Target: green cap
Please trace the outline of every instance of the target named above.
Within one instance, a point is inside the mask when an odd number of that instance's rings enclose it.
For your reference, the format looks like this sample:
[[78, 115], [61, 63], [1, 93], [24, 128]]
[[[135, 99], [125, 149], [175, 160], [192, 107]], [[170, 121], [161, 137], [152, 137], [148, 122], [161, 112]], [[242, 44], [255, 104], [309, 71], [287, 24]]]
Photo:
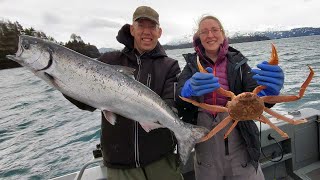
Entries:
[[146, 18], [151, 20], [157, 23], [158, 25], [159, 23], [159, 15], [155, 10], [150, 7], [146, 6], [141, 6], [139, 7], [135, 10], [135, 11], [133, 15], [133, 21], [135, 21], [139, 19], [140, 18]]

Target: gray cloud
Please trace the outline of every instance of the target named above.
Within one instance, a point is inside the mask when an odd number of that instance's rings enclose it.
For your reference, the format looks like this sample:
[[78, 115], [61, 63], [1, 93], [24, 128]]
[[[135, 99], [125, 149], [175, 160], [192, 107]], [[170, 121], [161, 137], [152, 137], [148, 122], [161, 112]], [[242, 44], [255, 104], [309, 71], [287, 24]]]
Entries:
[[[24, 27], [33, 27], [38, 30], [40, 30], [60, 41], [67, 41], [72, 33], [79, 35], [87, 42], [95, 44], [99, 47], [117, 46], [116, 36], [118, 31], [123, 24], [132, 22], [132, 14], [136, 8], [141, 5], [145, 5], [150, 6], [157, 10], [160, 16], [160, 22], [163, 32], [160, 40], [163, 44], [177, 38], [191, 34], [196, 26], [198, 18], [203, 14], [210, 14], [218, 17], [222, 22], [226, 30], [230, 32], [246, 31], [265, 30], [271, 28], [281, 28], [310, 26], [315, 27], [320, 27], [320, 21], [318, 21], [320, 1], [310, 0], [297, 0], [263, 1], [245, 0], [235, 1], [222, 1], [218, 3], [211, 0], [203, 0], [200, 6], [198, 1], [172, 0], [151, 1], [147, 0], [116, 0], [111, 3], [101, 0], [92, 0], [88, 1], [68, 0], [43, 1], [39, 0], [28, 1], [14, 0], [0, 0], [0, 19], [13, 21], [17, 21]], [[250, 9], [242, 13], [237, 13], [239, 9]]]
[[43, 16], [43, 20], [44, 24], [61, 24], [62, 22], [62, 20], [59, 15], [58, 15], [51, 13], [44, 13]]
[[107, 28], [116, 29], [120, 28], [123, 24], [121, 23], [106, 19], [95, 18], [93, 19], [88, 20], [82, 25], [86, 28]]

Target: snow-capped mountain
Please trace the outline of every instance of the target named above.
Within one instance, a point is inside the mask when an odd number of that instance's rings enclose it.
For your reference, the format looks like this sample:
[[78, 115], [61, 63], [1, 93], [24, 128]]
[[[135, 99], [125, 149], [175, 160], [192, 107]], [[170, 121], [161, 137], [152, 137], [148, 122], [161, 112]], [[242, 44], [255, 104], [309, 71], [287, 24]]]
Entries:
[[183, 44], [192, 43], [193, 37], [193, 35], [191, 34], [186, 34], [184, 35], [173, 39], [167, 43], [165, 44], [167, 45], [171, 45], [171, 46]]
[[[272, 39], [276, 39], [293, 37], [306, 36], [316, 35], [320, 35], [320, 28], [308, 27], [304, 27], [302, 28], [296, 28], [288, 30], [278, 30], [274, 28], [269, 28], [268, 30], [264, 31], [258, 31], [252, 32], [254, 31], [248, 32], [250, 31], [244, 32], [239, 31], [233, 32], [228, 32], [226, 33], [230, 40], [231, 41], [234, 39], [244, 39], [247, 37], [251, 39], [257, 39], [266, 40], [267, 38]], [[192, 43], [192, 41], [193, 35], [189, 34], [190, 35], [187, 34], [173, 39], [164, 45], [171, 46], [176, 46], [184, 44], [188, 44]]]

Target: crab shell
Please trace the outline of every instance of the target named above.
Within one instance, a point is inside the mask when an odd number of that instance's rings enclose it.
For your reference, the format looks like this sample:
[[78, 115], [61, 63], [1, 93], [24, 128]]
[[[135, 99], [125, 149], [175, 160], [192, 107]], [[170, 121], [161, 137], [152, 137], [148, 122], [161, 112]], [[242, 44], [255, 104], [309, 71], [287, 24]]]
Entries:
[[264, 101], [255, 94], [250, 92], [245, 92], [236, 96], [233, 100], [228, 102], [227, 107], [228, 107], [229, 115], [235, 120], [250, 120], [257, 119], [263, 113], [264, 107]]

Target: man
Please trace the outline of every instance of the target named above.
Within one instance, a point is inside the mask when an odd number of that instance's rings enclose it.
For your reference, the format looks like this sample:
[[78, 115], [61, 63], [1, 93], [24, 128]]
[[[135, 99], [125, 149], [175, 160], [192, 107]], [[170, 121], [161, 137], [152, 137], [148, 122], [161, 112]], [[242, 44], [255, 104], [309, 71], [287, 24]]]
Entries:
[[[183, 179], [179, 169], [176, 156], [173, 152], [176, 145], [176, 140], [172, 132], [166, 128], [161, 128], [153, 130], [148, 133], [143, 129], [138, 122], [117, 115], [117, 121], [115, 125], [111, 125], [102, 114], [101, 144], [104, 163], [108, 169], [108, 180], [158, 180], [162, 179], [171, 180], [178, 180]], [[132, 25], [127, 24], [122, 27], [118, 33], [117, 40], [126, 46], [121, 52], [111, 52], [103, 54], [98, 60], [109, 64], [127, 66], [136, 69], [135, 74], [136, 80], [144, 84], [157, 93], [169, 105], [173, 106], [174, 88], [174, 84], [177, 80], [177, 75], [181, 72], [177, 61], [172, 59], [167, 56], [163, 48], [158, 41], [162, 33], [159, 22], [159, 14], [153, 9], [146, 6], [140, 6], [134, 12]], [[92, 111], [96, 109], [74, 100], [68, 97], [65, 97], [81, 109]]]

